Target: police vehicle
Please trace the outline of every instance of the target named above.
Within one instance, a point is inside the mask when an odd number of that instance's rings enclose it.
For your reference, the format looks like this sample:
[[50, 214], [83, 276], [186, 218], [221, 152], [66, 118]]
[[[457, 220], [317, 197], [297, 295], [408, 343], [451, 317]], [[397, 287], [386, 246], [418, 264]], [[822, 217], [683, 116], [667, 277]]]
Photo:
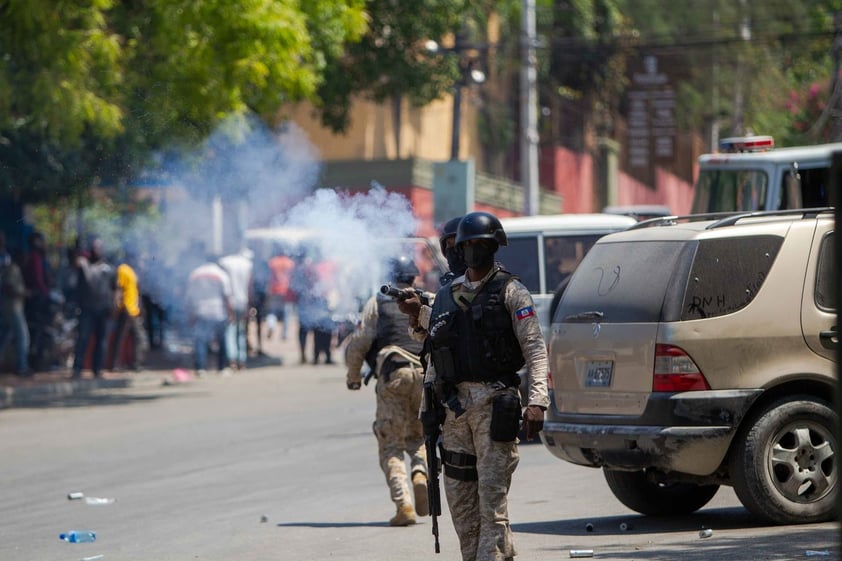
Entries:
[[825, 207], [829, 205], [830, 169], [833, 152], [842, 151], [842, 143], [836, 143], [796, 147], [776, 148], [773, 136], [748, 136], [721, 139], [718, 152], [699, 156], [699, 176], [694, 189], [694, 198], [691, 212], [695, 214], [738, 211], [782, 210], [789, 209]]

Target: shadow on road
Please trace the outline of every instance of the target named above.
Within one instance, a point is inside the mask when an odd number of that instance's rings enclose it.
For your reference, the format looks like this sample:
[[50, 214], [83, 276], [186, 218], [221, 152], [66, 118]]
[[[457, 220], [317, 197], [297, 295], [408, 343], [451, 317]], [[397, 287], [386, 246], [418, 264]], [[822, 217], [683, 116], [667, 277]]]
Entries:
[[[560, 536], [565, 542], [573, 538], [577, 543], [576, 549], [592, 548], [597, 556], [628, 560], [671, 561], [678, 559], [685, 561], [791, 559], [805, 557], [808, 550], [817, 551], [820, 559], [832, 560], [839, 559], [839, 526], [833, 523], [799, 526], [777, 526], [761, 522], [741, 507], [702, 510], [691, 515], [664, 518], [635, 515], [585, 518], [517, 524], [512, 525], [513, 532]], [[686, 534], [686, 540], [678, 543], [643, 543], [638, 536], [672, 534]], [[713, 529], [713, 536], [701, 539], [698, 533], [701, 528]], [[757, 529], [749, 535], [744, 532], [736, 535], [727, 530]], [[587, 524], [594, 526], [590, 533], [586, 529]], [[628, 525], [626, 530], [621, 530], [621, 524]], [[565, 545], [558, 550], [571, 549]]]
[[340, 528], [363, 527], [389, 527], [388, 522], [379, 521], [377, 522], [304, 522], [278, 523], [276, 527], [297, 527], [320, 528]]
[[[592, 524], [592, 533], [605, 535], [624, 534], [628, 532], [641, 533], [663, 533], [697, 531], [702, 528], [723, 529], [739, 529], [774, 526], [770, 524], [761, 522], [742, 507], [704, 509], [690, 515], [666, 517], [650, 517], [638, 515], [584, 518], [519, 524], [513, 524], [512, 529], [517, 532], [562, 535], [575, 535], [586, 534], [586, 524]], [[623, 522], [630, 528], [624, 531], [619, 527]]]
[[192, 397], [197, 397], [200, 393], [187, 394], [183, 393], [175, 394], [124, 394], [106, 393], [102, 391], [93, 391], [95, 392], [61, 396], [41, 396], [31, 402], [22, 402], [15, 405], [16, 409], [72, 408], [80, 407], [103, 406], [126, 405], [146, 403], [161, 399]]

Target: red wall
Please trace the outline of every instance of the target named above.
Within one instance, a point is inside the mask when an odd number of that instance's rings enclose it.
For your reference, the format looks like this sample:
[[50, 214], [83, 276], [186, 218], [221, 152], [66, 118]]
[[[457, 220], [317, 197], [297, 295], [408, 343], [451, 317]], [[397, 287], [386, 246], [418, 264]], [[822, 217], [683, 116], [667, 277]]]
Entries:
[[583, 213], [594, 212], [592, 191], [593, 177], [593, 159], [589, 154], [573, 152], [560, 147], [543, 149], [539, 165], [540, 184], [562, 197], [562, 207], [564, 213]]
[[[602, 208], [595, 208], [593, 193], [594, 176], [593, 171], [593, 157], [589, 154], [573, 152], [562, 147], [545, 148], [541, 155], [540, 173], [541, 184], [562, 196], [563, 200], [562, 206], [565, 213], [578, 213], [599, 212]], [[690, 212], [693, 193], [691, 184], [660, 168], [656, 168], [656, 183], [653, 189], [621, 171], [618, 175], [618, 205], [652, 204], [667, 205], [674, 214], [686, 214]]]
[[[595, 208], [593, 193], [594, 173], [593, 157], [589, 154], [574, 152], [561, 147], [553, 147], [542, 151], [539, 166], [541, 184], [562, 197], [563, 213], [581, 213], [600, 212], [602, 208]], [[659, 167], [656, 171], [656, 184], [653, 189], [621, 171], [618, 178], [618, 205], [653, 204], [667, 205], [674, 214], [686, 214], [690, 212], [692, 201], [692, 185]], [[437, 225], [434, 221], [433, 191], [428, 189], [411, 186], [407, 187], [389, 187], [390, 191], [401, 193], [410, 201], [414, 215], [419, 221], [416, 236], [437, 236]], [[501, 218], [521, 215], [520, 211], [498, 208], [476, 200], [473, 210], [489, 212]], [[367, 189], [352, 189], [351, 192], [361, 192]]]

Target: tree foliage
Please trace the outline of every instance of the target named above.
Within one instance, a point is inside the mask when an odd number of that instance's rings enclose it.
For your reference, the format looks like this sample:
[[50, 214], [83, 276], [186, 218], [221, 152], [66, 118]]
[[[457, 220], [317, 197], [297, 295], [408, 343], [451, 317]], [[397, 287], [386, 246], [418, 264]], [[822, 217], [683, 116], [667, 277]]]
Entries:
[[781, 144], [819, 142], [822, 132], [801, 122], [811, 114], [793, 106], [812, 103], [812, 114], [829, 96], [832, 67], [833, 15], [842, 9], [841, 0], [698, 0], [667, 5], [661, 0], [538, 0], [539, 32], [548, 48], [541, 53], [541, 103], [554, 115], [542, 132], [553, 139], [576, 148], [581, 147], [585, 130], [611, 136], [615, 117], [623, 115], [628, 72], [645, 55], [655, 55], [671, 77], [677, 93], [676, 117], [681, 130], [703, 133], [715, 121], [724, 135], [751, 132], [775, 135]]
[[681, 68], [677, 114], [682, 128], [702, 131], [710, 120], [718, 121], [723, 135], [753, 133], [774, 135], [780, 144], [812, 143], [820, 140], [800, 133], [791, 115], [792, 92], [804, 95], [817, 80], [827, 82], [832, 73], [833, 14], [842, 9], [840, 0], [817, 0], [809, 3], [796, 0], [701, 0], [682, 4], [682, 10], [659, 10], [656, 0], [617, 0], [639, 37], [639, 49], [670, 58], [674, 68]]
[[320, 88], [317, 103], [323, 123], [335, 131], [345, 131], [350, 121], [350, 109], [355, 95], [381, 103], [407, 96], [413, 105], [422, 106], [448, 92], [458, 77], [456, 57], [438, 55], [429, 51], [425, 44], [431, 40], [442, 43], [451, 35], [459, 31], [470, 3], [465, 0], [421, 0], [410, 2], [395, 0], [367, 0], [366, 9], [369, 16], [368, 30], [359, 42], [349, 43], [343, 53], [334, 53], [327, 61], [327, 78]]
[[538, 4], [537, 14], [538, 32], [545, 48], [540, 51], [539, 62], [540, 102], [550, 117], [543, 128], [544, 137], [551, 142], [559, 142], [578, 149], [584, 146], [585, 130], [594, 126], [600, 135], [612, 136], [614, 128], [613, 120], [626, 84], [626, 65], [632, 33], [616, 0], [546, 0]]
[[[33, 188], [33, 179], [43, 172], [52, 176], [45, 191], [54, 195], [87, 187], [101, 177], [128, 178], [153, 152], [167, 147], [197, 143], [228, 115], [252, 112], [271, 122], [282, 103], [314, 98], [325, 77], [326, 61], [340, 55], [347, 42], [358, 40], [366, 30], [364, 0], [243, 0], [236, 2], [201, 0], [3, 0], [0, 7], [0, 83], [7, 84], [0, 92], [0, 186], [19, 191], [25, 199], [38, 199], [42, 191]], [[82, 162], [72, 154], [94, 145], [99, 149], [93, 162]]]

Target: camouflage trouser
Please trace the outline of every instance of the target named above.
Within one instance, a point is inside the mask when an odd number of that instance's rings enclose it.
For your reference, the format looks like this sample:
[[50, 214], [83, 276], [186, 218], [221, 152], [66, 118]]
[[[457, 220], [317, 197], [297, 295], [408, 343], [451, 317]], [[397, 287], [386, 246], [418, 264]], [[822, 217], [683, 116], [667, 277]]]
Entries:
[[[443, 448], [448, 451], [476, 455], [477, 481], [460, 481], [444, 475], [444, 485], [448, 504], [455, 529], [459, 538], [463, 561], [502, 561], [510, 559], [516, 555], [508, 516], [507, 497], [512, 475], [519, 462], [516, 440], [511, 442], [494, 442], [490, 437], [493, 389], [485, 384], [461, 383], [458, 394], [461, 405], [467, 410], [457, 419], [452, 411], [448, 410], [443, 430]], [[501, 391], [517, 392], [517, 388], [509, 388]]]
[[420, 367], [407, 366], [393, 370], [386, 381], [380, 376], [376, 386], [376, 418], [373, 429], [378, 442], [380, 465], [386, 477], [392, 501], [397, 505], [412, 504], [410, 485], [405, 466], [405, 453], [409, 455], [412, 473], [419, 471], [426, 474], [426, 453], [422, 426], [418, 416], [422, 394], [423, 372]]

